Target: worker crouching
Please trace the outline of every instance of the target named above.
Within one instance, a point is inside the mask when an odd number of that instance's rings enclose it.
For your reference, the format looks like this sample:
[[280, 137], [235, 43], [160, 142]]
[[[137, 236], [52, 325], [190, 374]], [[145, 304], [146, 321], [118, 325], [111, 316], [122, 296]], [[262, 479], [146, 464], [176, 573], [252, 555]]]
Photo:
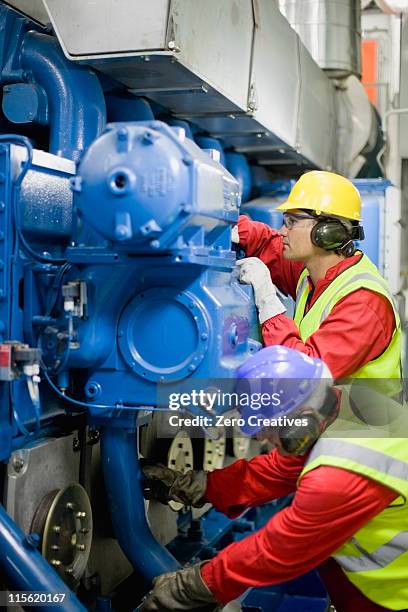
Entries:
[[[248, 588], [283, 583], [317, 567], [337, 612], [365, 612], [379, 610], [407, 610], [408, 603], [408, 443], [403, 437], [365, 437], [363, 429], [360, 437], [340, 437], [336, 432], [342, 417], [329, 370], [322, 361], [286, 347], [272, 346], [260, 351], [238, 369], [238, 383], [259, 390], [259, 385], [281, 392], [281, 406], [272, 405], [257, 412], [258, 417], [287, 417], [288, 423], [280, 427], [264, 429], [261, 433], [275, 443], [276, 447], [268, 454], [258, 456], [249, 461], [242, 459], [228, 467], [211, 472], [193, 471], [183, 474], [160, 465], [145, 467], [147, 495], [165, 501], [171, 498], [197, 508], [208, 502], [231, 518], [237, 517], [245, 510], [294, 493], [292, 504], [273, 516], [262, 529], [238, 542], [231, 544], [210, 560], [157, 578], [152, 593], [142, 606], [143, 612], [189, 610], [209, 605], [224, 604], [238, 597]], [[257, 433], [259, 428], [249, 426], [250, 408], [242, 410], [247, 435]]]

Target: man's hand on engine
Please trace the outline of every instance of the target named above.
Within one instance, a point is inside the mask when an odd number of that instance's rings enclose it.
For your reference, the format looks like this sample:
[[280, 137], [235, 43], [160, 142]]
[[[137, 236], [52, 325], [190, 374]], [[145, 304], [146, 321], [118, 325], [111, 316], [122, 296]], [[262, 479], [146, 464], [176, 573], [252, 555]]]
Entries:
[[204, 496], [207, 484], [207, 474], [203, 471], [196, 471], [190, 470], [185, 473], [173, 470], [161, 464], [154, 465], [146, 465], [142, 468], [146, 479], [142, 484], [144, 496], [148, 499], [154, 499], [166, 504], [170, 500], [177, 501], [189, 506], [200, 507], [204, 505], [205, 501]]
[[210, 611], [216, 608], [217, 602], [213, 595], [204, 582], [201, 576], [200, 568], [204, 563], [199, 563], [192, 566], [173, 572], [163, 574], [153, 580], [153, 590], [139, 608], [140, 612], [171, 612], [197, 609]]
[[279, 314], [284, 313], [286, 309], [280, 300], [277, 295], [276, 288], [272, 281], [268, 268], [258, 257], [249, 257], [236, 262], [240, 269], [239, 278], [241, 283], [249, 284], [253, 285], [255, 302], [258, 309], [259, 320], [262, 325], [266, 320]]

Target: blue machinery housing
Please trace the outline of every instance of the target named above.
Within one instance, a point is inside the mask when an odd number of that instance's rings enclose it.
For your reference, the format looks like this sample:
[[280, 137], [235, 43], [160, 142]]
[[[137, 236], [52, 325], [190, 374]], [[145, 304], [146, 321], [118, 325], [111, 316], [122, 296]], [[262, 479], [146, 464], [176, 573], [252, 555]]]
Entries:
[[[248, 215], [274, 226], [280, 225], [274, 209], [291, 187], [288, 181], [256, 183], [258, 199], [249, 201], [253, 190], [251, 168], [245, 156], [230, 149], [186, 121], [173, 117], [165, 107], [129, 93], [118, 83], [84, 65], [67, 60], [55, 35], [0, 3], [0, 74], [3, 88], [0, 151], [0, 457], [3, 464], [2, 483], [6, 492], [0, 510], [0, 560], [4, 588], [67, 594], [60, 610], [111, 609], [111, 600], [87, 569], [92, 529], [88, 496], [91, 490], [86, 459], [90, 444], [100, 444], [100, 464], [105, 484], [102, 504], [110, 507], [112, 534], [140, 579], [142, 587], [133, 592], [135, 608], [153, 577], [198, 557], [208, 558], [219, 545], [262, 524], [260, 519], [234, 523], [210, 511], [192, 538], [175, 536], [167, 549], [150, 530], [140, 484], [139, 429], [163, 410], [157, 400], [157, 385], [189, 379], [233, 378], [236, 368], [258, 349], [256, 313], [250, 289], [238, 284], [234, 269], [236, 254], [231, 247], [231, 227], [237, 222], [241, 200]], [[70, 453], [80, 452], [75, 477], [66, 466], [54, 467], [57, 474], [64, 473], [65, 488], [47, 490], [40, 472], [54, 469], [45, 459], [34, 472], [42, 483], [28, 476], [24, 486], [46, 491], [30, 515], [18, 513], [18, 483], [34, 469], [30, 457], [63, 444], [70, 440]], [[315, 610], [323, 610], [328, 600], [315, 576], [285, 587], [249, 593], [243, 603], [243, 610], [294, 610], [303, 596]], [[379, 236], [379, 199], [387, 184], [366, 182], [357, 185], [369, 196], [365, 209], [368, 236]], [[179, 530], [190, 520], [189, 532], [200, 521], [182, 512]], [[101, 507], [91, 498], [96, 524]], [[368, 246], [374, 262], [379, 244]], [[276, 510], [274, 506], [264, 511], [262, 520]]]

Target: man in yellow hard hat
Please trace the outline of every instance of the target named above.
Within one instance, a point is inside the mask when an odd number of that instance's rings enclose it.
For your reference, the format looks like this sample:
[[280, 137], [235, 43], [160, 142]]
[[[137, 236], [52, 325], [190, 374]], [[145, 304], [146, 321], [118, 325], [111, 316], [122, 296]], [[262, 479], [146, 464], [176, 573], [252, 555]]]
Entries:
[[[323, 171], [310, 171], [301, 176], [294, 186], [286, 202], [276, 209], [284, 212], [284, 225], [279, 232], [262, 223], [250, 221], [245, 215], [240, 217], [238, 225], [233, 231], [232, 240], [240, 244], [247, 257], [239, 262], [241, 282], [252, 284], [265, 346], [279, 344], [302, 351], [310, 356], [323, 359], [336, 379], [351, 376], [355, 378], [400, 379], [400, 322], [387, 284], [375, 266], [366, 255], [355, 249], [353, 240], [365, 238], [360, 222], [361, 200], [358, 191], [351, 181], [334, 173]], [[284, 315], [285, 309], [276, 294], [276, 287], [296, 301], [294, 320]]]

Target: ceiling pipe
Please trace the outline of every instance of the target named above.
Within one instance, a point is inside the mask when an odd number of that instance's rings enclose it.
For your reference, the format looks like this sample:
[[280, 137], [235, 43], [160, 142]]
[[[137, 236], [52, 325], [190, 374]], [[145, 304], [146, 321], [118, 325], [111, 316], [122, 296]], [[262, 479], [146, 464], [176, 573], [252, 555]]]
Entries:
[[360, 77], [361, 73], [361, 4], [355, 0], [279, 0], [279, 8], [298, 35], [319, 67], [326, 71], [327, 76], [335, 78], [343, 78], [353, 74]]

